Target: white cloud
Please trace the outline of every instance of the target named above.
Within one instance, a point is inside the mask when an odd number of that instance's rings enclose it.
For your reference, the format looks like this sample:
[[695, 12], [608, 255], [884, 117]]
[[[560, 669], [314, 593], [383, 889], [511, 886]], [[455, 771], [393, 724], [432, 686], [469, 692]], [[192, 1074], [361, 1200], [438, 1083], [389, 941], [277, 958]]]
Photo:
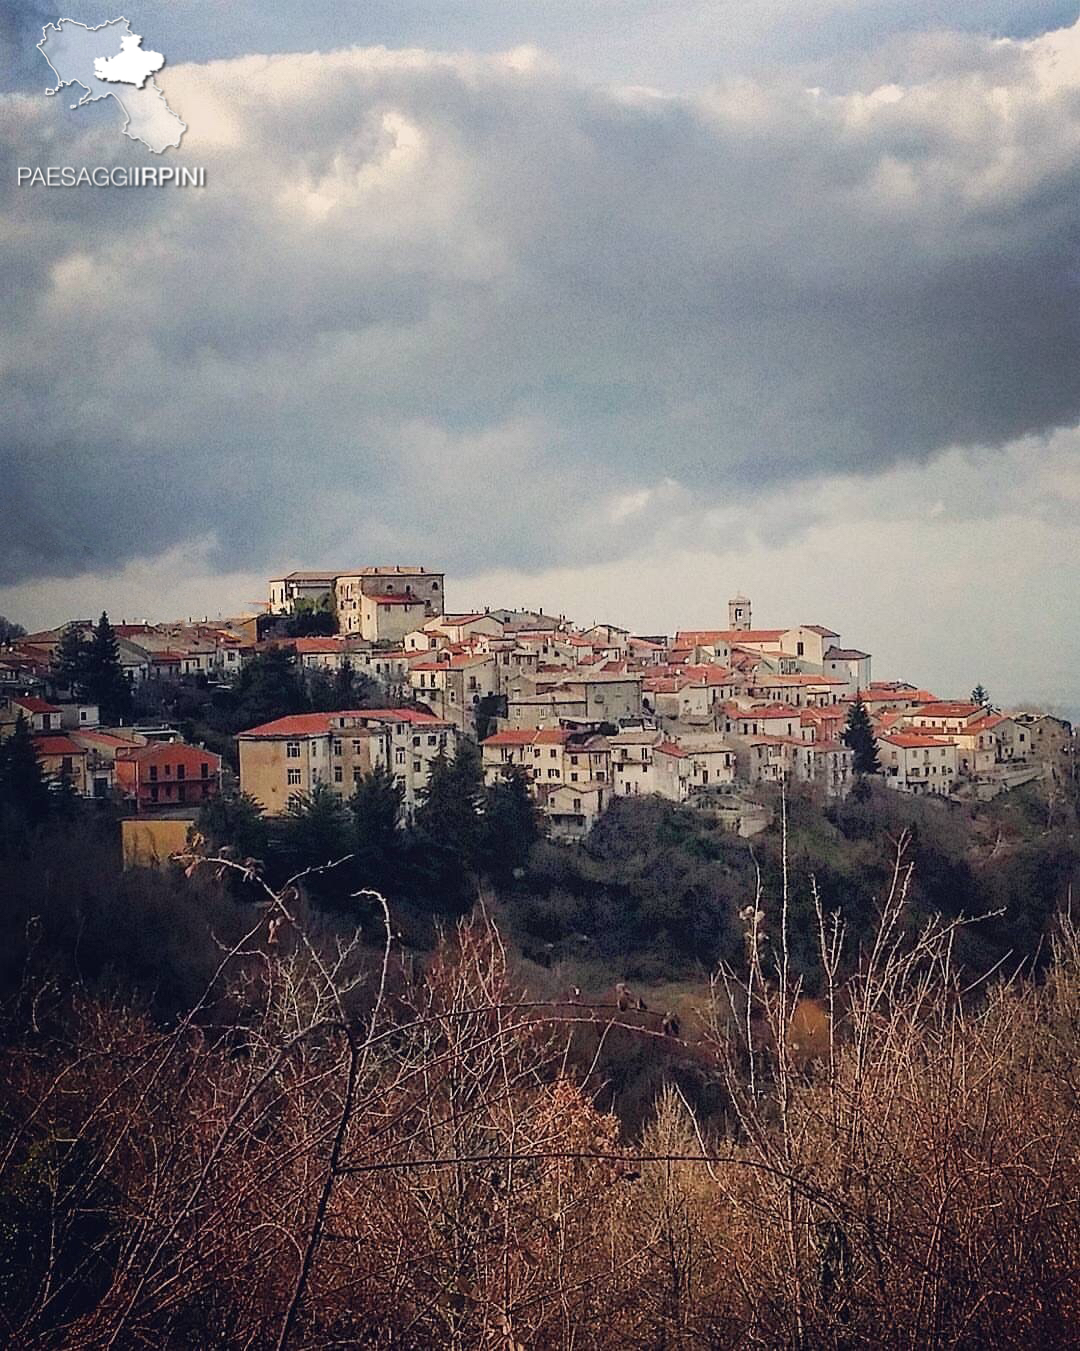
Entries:
[[[205, 191], [14, 193], [5, 205], [0, 258], [14, 290], [0, 336], [7, 441], [0, 457], [12, 509], [1, 548], [2, 606], [16, 613], [144, 593], [162, 587], [155, 611], [206, 607], [215, 570], [228, 597], [282, 566], [419, 557], [462, 578], [507, 568], [506, 584], [619, 601], [636, 624], [692, 623], [672, 602], [712, 605], [684, 559], [701, 555], [718, 587], [755, 587], [775, 611], [814, 595], [866, 626], [926, 585], [948, 618], [926, 628], [939, 646], [964, 624], [965, 586], [987, 577], [993, 535], [1023, 556], [1016, 596], [1053, 616], [1076, 579], [1066, 507], [1076, 499], [1080, 457], [1073, 428], [1080, 416], [1075, 244], [1080, 168], [1079, 27], [1026, 44], [973, 39], [919, 50], [903, 79], [884, 69], [864, 89], [807, 88], [791, 75], [729, 82], [696, 96], [586, 85], [537, 52], [492, 55], [373, 48], [168, 65], [162, 85], [187, 122], [185, 161], [208, 166]], [[108, 162], [129, 151], [108, 128], [36, 98], [5, 98], [3, 139], [19, 160]], [[852, 642], [884, 640], [830, 613]], [[202, 540], [194, 565], [183, 562], [188, 539]]]

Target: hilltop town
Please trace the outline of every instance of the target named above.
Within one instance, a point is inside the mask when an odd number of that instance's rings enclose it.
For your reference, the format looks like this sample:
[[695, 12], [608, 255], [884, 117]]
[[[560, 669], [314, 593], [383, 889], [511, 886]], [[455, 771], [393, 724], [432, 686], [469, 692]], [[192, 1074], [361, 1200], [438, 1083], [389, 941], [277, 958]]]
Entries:
[[[343, 798], [378, 767], [395, 774], [407, 815], [421, 802], [436, 757], [453, 756], [461, 737], [476, 739], [488, 784], [519, 768], [552, 836], [584, 836], [614, 797], [653, 795], [710, 811], [741, 834], [752, 834], [761, 818], [760, 785], [803, 784], [826, 799], [846, 796], [862, 772], [871, 771], [898, 792], [972, 802], [1033, 782], [1051, 788], [1072, 774], [1074, 739], [1070, 723], [1040, 711], [996, 709], [979, 688], [968, 698], [943, 697], [897, 678], [874, 679], [871, 656], [825, 625], [784, 619], [784, 626], [756, 628], [751, 599], [739, 593], [727, 602], [724, 627], [639, 635], [610, 622], [581, 627], [561, 615], [492, 607], [463, 614], [446, 608], [446, 575], [424, 568], [397, 565], [287, 574], [270, 580], [261, 612], [224, 620], [109, 624], [103, 640], [90, 619], [12, 638], [0, 651], [0, 740], [25, 725], [45, 775], [83, 798], [119, 798], [136, 812], [184, 814], [233, 784], [275, 816], [323, 783]], [[177, 719], [139, 717], [139, 709], [167, 709], [181, 690], [189, 708], [236, 683], [246, 669], [273, 654], [303, 680], [366, 692], [361, 706], [289, 711], [235, 731], [235, 755], [185, 741]], [[89, 650], [97, 631], [122, 675], [124, 717], [111, 717], [65, 669], [65, 649]]]

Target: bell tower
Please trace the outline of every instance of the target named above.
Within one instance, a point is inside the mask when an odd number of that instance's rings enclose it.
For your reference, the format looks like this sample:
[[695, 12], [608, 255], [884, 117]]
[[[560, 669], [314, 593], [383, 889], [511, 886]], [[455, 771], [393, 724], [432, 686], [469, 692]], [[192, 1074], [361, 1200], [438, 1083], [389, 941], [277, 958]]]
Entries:
[[740, 593], [728, 601], [729, 617], [729, 630], [746, 631], [752, 629], [751, 614], [751, 600], [744, 595]]

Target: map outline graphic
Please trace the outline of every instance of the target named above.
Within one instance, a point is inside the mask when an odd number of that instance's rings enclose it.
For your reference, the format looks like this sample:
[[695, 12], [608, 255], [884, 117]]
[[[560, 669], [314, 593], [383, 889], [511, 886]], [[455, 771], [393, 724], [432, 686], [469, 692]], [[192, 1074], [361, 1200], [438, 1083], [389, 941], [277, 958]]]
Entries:
[[[189, 127], [171, 108], [154, 76], [164, 66], [164, 59], [138, 82], [122, 78], [101, 78], [94, 67], [95, 59], [108, 59], [137, 50], [149, 58], [161, 57], [161, 53], [145, 51], [141, 48], [142, 36], [134, 33], [130, 20], [122, 15], [93, 26], [68, 18], [60, 18], [43, 26], [43, 36], [36, 46], [57, 80], [56, 87], [45, 90], [46, 96], [54, 96], [74, 84], [85, 92], [69, 107], [69, 112], [111, 96], [126, 117], [120, 132], [144, 145], [155, 155], [178, 146]], [[74, 30], [81, 30], [78, 43], [106, 29], [117, 29], [118, 45], [115, 50], [90, 50], [77, 52], [78, 57], [91, 62], [89, 69], [64, 70], [65, 57], [71, 55], [74, 63], [76, 54], [65, 51], [57, 56], [56, 39], [75, 37]], [[51, 40], [55, 44], [52, 58], [45, 49]], [[134, 46], [125, 45], [124, 36], [137, 39]], [[71, 26], [65, 34], [65, 25]]]

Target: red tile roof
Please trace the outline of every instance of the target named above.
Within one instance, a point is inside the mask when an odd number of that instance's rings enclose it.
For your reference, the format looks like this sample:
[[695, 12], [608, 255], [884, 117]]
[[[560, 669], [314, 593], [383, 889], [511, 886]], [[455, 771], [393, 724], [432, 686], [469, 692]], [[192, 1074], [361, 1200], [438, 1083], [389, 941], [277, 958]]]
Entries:
[[929, 748], [955, 745], [954, 741], [947, 737], [931, 736], [924, 733], [907, 732], [881, 734], [877, 739], [902, 748]]
[[535, 729], [510, 729], [492, 735], [484, 740], [480, 745], [494, 747], [531, 745], [535, 734]]
[[670, 741], [663, 741], [655, 745], [654, 751], [666, 754], [676, 758], [688, 758], [690, 753], [675, 743]]
[[60, 708], [36, 696], [24, 695], [9, 695], [10, 702], [31, 713], [61, 713]]
[[788, 631], [783, 629], [771, 630], [680, 630], [676, 632], [675, 639], [677, 645], [704, 646], [714, 646], [718, 641], [726, 644], [776, 642]]
[[982, 706], [968, 701], [946, 701], [936, 700], [929, 704], [921, 706], [913, 710], [913, 717], [922, 714], [928, 716], [954, 718], [966, 718], [982, 712]]
[[278, 738], [323, 735], [343, 729], [334, 720], [343, 718], [360, 722], [399, 722], [429, 728], [446, 728], [450, 726], [448, 722], [433, 715], [410, 709], [360, 709], [286, 716], [239, 733], [241, 738]]
[[86, 750], [77, 744], [69, 737], [64, 735], [45, 734], [33, 737], [36, 752], [40, 756], [82, 756], [86, 754]]

